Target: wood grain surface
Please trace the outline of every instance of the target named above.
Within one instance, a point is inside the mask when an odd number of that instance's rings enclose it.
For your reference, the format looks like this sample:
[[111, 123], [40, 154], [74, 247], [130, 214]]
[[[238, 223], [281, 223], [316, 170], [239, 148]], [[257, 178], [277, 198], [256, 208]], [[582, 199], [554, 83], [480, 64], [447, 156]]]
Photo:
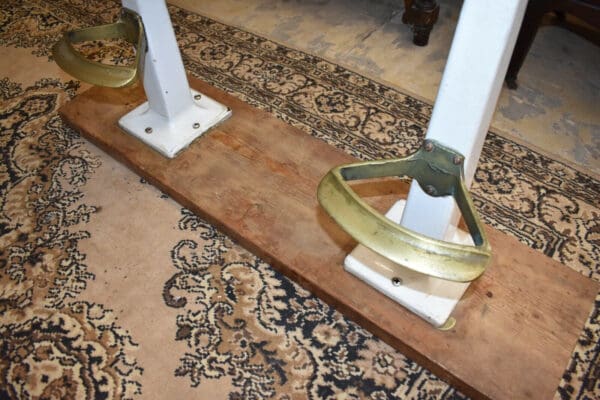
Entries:
[[[342, 270], [343, 257], [357, 244], [336, 225], [320, 207], [316, 198], [316, 186], [326, 172], [334, 166], [355, 161], [352, 157], [223, 92], [191, 78], [192, 87], [231, 107], [233, 111], [232, 118], [203, 136], [173, 160], [168, 160], [117, 128], [118, 119], [145, 99], [140, 87], [121, 89], [91, 88], [61, 108], [61, 115], [69, 125], [183, 205], [215, 225], [242, 245], [370, 331], [472, 397], [500, 399], [548, 399], [553, 397], [599, 288], [598, 284], [488, 226], [487, 230], [493, 250], [493, 261], [482, 277], [472, 284], [453, 314], [458, 322], [455, 328], [446, 332], [438, 331], [394, 302]], [[407, 186], [381, 181], [370, 185], [361, 182], [363, 192], [369, 194], [375, 206], [382, 211], [406, 193]]]

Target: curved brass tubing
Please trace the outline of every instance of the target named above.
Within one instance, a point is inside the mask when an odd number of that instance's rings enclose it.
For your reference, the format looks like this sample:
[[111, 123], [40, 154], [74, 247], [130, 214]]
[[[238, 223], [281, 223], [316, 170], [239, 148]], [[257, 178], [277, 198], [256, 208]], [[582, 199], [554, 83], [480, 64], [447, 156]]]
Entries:
[[[474, 280], [483, 273], [491, 256], [491, 249], [463, 179], [463, 156], [433, 141], [426, 141], [424, 146], [417, 152], [403, 159], [372, 161], [339, 166], [331, 170], [322, 180], [318, 188], [318, 198], [321, 205], [344, 230], [360, 243], [383, 256], [404, 267], [432, 276], [453, 281], [466, 282]], [[346, 181], [353, 180], [387, 177], [392, 176], [409, 176], [417, 180], [422, 188], [429, 194], [435, 197], [453, 195], [476, 246], [462, 245], [434, 239], [405, 228], [391, 221], [376, 211], [355, 194]]]
[[[144, 29], [140, 17], [130, 10], [124, 9], [118, 21], [114, 23], [67, 32], [63, 36], [52, 48], [52, 54], [57, 64], [66, 72], [76, 78], [98, 86], [117, 87], [122, 87], [130, 85], [136, 81], [140, 75], [143, 67], [144, 55], [146, 50]], [[136, 50], [135, 62], [133, 67], [109, 65], [89, 60], [79, 53], [72, 45], [76, 43], [103, 39], [124, 39], [135, 46]]]

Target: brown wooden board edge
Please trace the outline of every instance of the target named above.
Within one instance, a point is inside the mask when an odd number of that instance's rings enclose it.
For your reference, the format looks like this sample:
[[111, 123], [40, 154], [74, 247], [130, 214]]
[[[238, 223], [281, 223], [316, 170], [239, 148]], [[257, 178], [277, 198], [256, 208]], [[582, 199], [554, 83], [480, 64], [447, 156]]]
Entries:
[[[318, 283], [299, 274], [289, 270], [286, 266], [279, 263], [274, 255], [250, 242], [237, 232], [220, 222], [216, 217], [205, 212], [192, 201], [172, 190], [153, 177], [149, 172], [132, 162], [122, 154], [115, 152], [113, 148], [94, 136], [87, 133], [84, 127], [78, 125], [76, 115], [71, 115], [70, 108], [70, 102], [59, 108], [59, 113], [65, 122], [110, 155], [139, 175], [143, 177], [150, 183], [173, 198], [177, 202], [195, 213], [220, 229], [238, 243], [270, 264], [277, 270], [301, 285], [357, 323], [407, 356], [430, 370], [439, 377], [453, 385], [469, 396], [476, 398], [489, 398], [483, 393], [450, 372], [441, 365], [425, 356], [413, 347], [407, 344], [381, 327], [374, 321], [345, 303], [341, 302], [320, 287]], [[201, 91], [206, 91], [208, 87], [195, 79], [191, 79], [192, 86], [196, 88], [201, 85]], [[590, 282], [590, 292], [598, 293], [598, 286], [597, 282]], [[258, 110], [257, 112], [265, 114], [272, 118], [271, 114]], [[593, 304], [593, 298], [590, 298], [590, 311]], [[234, 101], [241, 101], [225, 94]], [[546, 257], [540, 253], [540, 257]], [[576, 343], [572, 343], [573, 348]], [[575, 274], [575, 271], [569, 270]]]

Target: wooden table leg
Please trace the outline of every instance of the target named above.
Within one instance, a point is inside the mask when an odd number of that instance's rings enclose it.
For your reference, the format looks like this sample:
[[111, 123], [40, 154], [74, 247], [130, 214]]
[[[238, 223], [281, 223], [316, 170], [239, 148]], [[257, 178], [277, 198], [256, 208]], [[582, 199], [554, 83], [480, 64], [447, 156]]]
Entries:
[[508, 88], [515, 89], [518, 87], [517, 80], [517, 76], [522, 66], [536, 35], [541, 22], [545, 13], [550, 9], [549, 2], [542, 0], [529, 0], [523, 23], [521, 27], [515, 47], [509, 64], [505, 80]]
[[426, 46], [428, 43], [430, 33], [437, 20], [439, 12], [439, 6], [435, 0], [405, 0], [405, 11], [402, 20], [405, 24], [411, 25], [413, 30], [413, 44], [420, 46]]

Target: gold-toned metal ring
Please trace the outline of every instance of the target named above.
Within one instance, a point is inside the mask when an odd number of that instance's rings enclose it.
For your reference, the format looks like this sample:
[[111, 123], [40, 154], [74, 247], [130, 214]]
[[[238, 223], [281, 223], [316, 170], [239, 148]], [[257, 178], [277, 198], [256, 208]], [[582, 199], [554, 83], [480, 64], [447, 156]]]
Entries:
[[[130, 85], [135, 82], [142, 71], [146, 47], [144, 29], [141, 19], [135, 12], [124, 9], [118, 21], [114, 23], [67, 32], [63, 36], [52, 48], [52, 53], [56, 62], [63, 70], [76, 78], [98, 86], [117, 87], [122, 87]], [[101, 39], [124, 39], [135, 46], [136, 51], [134, 67], [110, 65], [92, 61], [83, 56], [74, 48], [72, 44]]]
[[[415, 153], [403, 159], [372, 161], [339, 166], [331, 170], [322, 180], [318, 188], [318, 198], [321, 205], [338, 224], [357, 241], [379, 254], [404, 267], [432, 276], [453, 281], [467, 282], [475, 279], [483, 273], [491, 256], [491, 250], [483, 228], [463, 179], [463, 157], [456, 152], [434, 141], [426, 141], [423, 147]], [[453, 196], [461, 212], [475, 245], [469, 246], [434, 239], [417, 233], [391, 221], [368, 205], [350, 187], [346, 181], [387, 177], [392, 176], [408, 176], [414, 178], [427, 193], [433, 196]]]

